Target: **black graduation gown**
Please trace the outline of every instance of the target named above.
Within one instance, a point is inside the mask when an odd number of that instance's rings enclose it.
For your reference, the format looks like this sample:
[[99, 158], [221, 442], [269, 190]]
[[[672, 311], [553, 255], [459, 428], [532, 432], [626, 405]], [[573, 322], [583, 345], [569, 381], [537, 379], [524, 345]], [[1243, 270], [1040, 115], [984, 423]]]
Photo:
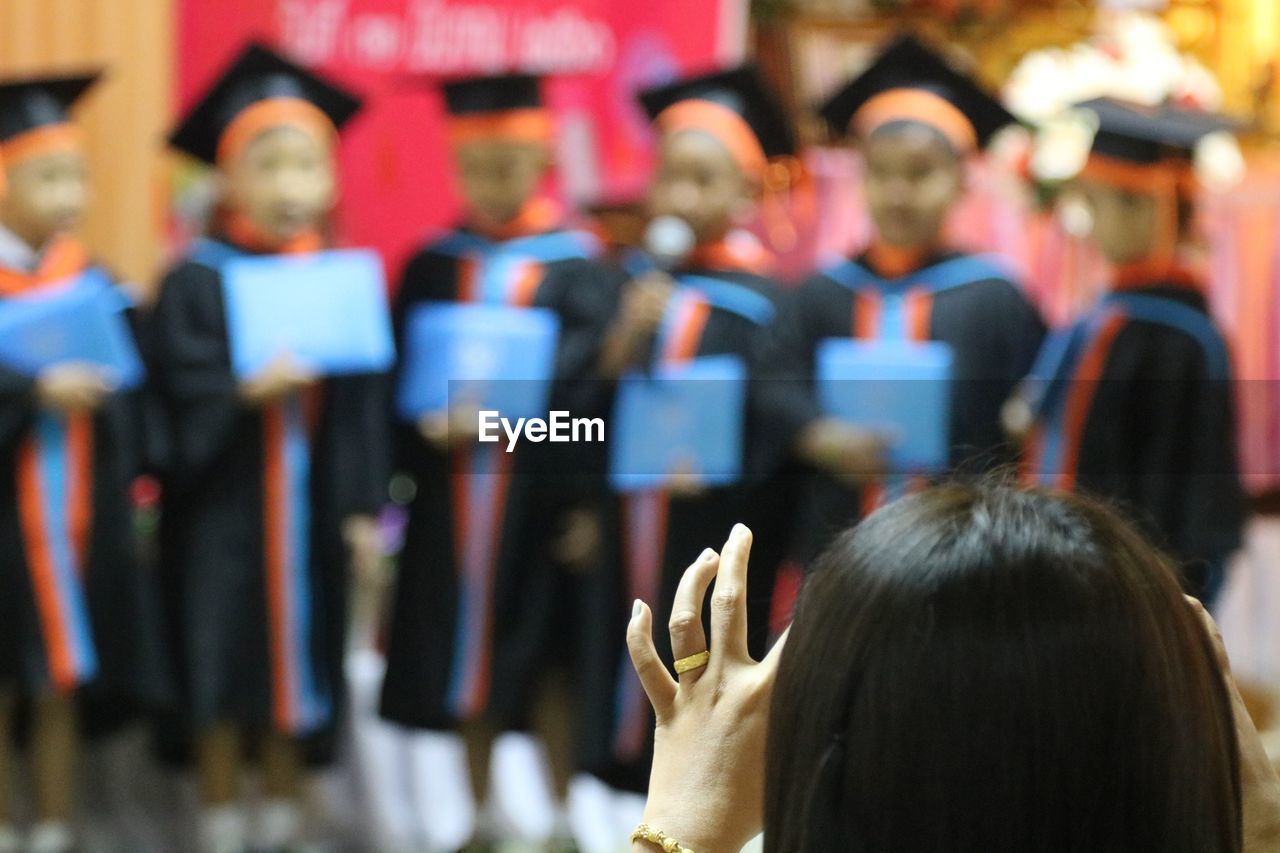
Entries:
[[775, 407], [788, 401], [771, 393], [763, 365], [765, 329], [776, 319], [782, 293], [774, 281], [743, 271], [688, 269], [684, 275], [713, 280], [741, 292], [741, 297], [723, 301], [713, 296], [705, 323], [681, 357], [732, 355], [744, 360], [748, 378], [743, 445], [743, 480], [732, 486], [711, 488], [692, 497], [655, 493], [614, 496], [611, 541], [614, 569], [597, 574], [583, 620], [592, 640], [585, 651], [579, 762], [583, 769], [621, 787], [642, 790], [647, 782], [653, 725], [649, 706], [630, 663], [625, 644], [625, 629], [632, 599], [641, 598], [653, 606], [656, 644], [665, 661], [672, 659], [665, 629], [680, 576], [706, 547], [720, 549], [734, 523], [743, 522], [755, 533], [748, 586], [750, 645], [754, 655], [763, 655], [769, 639], [768, 620], [778, 568], [788, 552], [797, 487], [794, 469], [788, 466], [784, 445], [777, 438], [780, 415]]
[[[547, 551], [567, 509], [590, 502], [598, 468], [591, 445], [524, 444], [507, 454], [505, 441], [442, 452], [423, 439], [415, 425], [398, 421], [395, 430], [395, 467], [415, 482], [393, 600], [381, 710], [383, 717], [409, 727], [442, 730], [483, 716], [505, 729], [523, 728], [540, 671], [555, 646], [574, 641], [572, 613], [567, 613], [563, 587]], [[424, 247], [407, 265], [392, 315], [403, 355], [404, 322], [412, 308], [427, 302], [475, 301], [483, 288], [473, 283], [503, 265], [498, 261], [520, 255], [525, 259], [507, 270], [514, 288], [502, 298], [508, 304], [550, 309], [561, 319], [550, 408], [570, 411], [575, 416], [593, 416], [595, 393], [586, 381], [598, 360], [601, 332], [609, 315], [612, 272], [587, 257], [596, 251], [593, 239], [561, 230], [495, 245], [461, 228]], [[467, 532], [485, 531], [469, 548], [463, 544]]]
[[341, 535], [342, 521], [353, 514], [378, 514], [386, 495], [385, 377], [365, 375], [328, 378], [292, 399], [257, 408], [242, 403], [230, 362], [218, 252], [249, 252], [223, 243], [217, 253], [182, 260], [164, 277], [152, 319], [153, 377], [169, 432], [162, 474], [164, 501], [161, 520], [162, 578], [170, 625], [170, 649], [180, 691], [179, 730], [185, 737], [217, 721], [311, 738], [310, 757], [320, 762], [331, 757], [333, 733], [345, 703], [342, 663], [347, 605], [349, 557]]
[[[905, 329], [894, 334], [900, 338], [944, 342], [953, 349], [949, 436], [951, 472], [975, 475], [1014, 462], [1017, 453], [1005, 440], [1000, 419], [1001, 407], [1033, 361], [1046, 331], [1041, 318], [1019, 289], [992, 261], [979, 256], [945, 254], [900, 279], [886, 280], [877, 275], [865, 257], [847, 261], [811, 277], [796, 290], [769, 343], [770, 355], [765, 359], [773, 378], [771, 393], [789, 402], [776, 405], [782, 437], [791, 445], [802, 429], [822, 415], [814, 384], [815, 352], [820, 341], [830, 338], [886, 339], [884, 321], [892, 299], [902, 306]], [[797, 535], [797, 553], [809, 564], [840, 531], [857, 521], [875, 503], [869, 489], [848, 488], [824, 472], [811, 473]]]
[[1185, 283], [1158, 281], [1109, 294], [1093, 311], [1049, 340], [1033, 371], [1028, 391], [1038, 397], [1039, 416], [1028, 456], [1028, 472], [1040, 483], [1094, 494], [1116, 504], [1183, 565], [1185, 585], [1192, 594], [1211, 597], [1220, 587], [1226, 557], [1240, 546], [1247, 504], [1239, 477], [1234, 396], [1227, 345], [1209, 315], [1203, 292]]
[[160, 613], [152, 578], [140, 562], [129, 488], [141, 464], [139, 391], [111, 393], [92, 415], [67, 416], [41, 410], [36, 400], [34, 379], [0, 367], [0, 484], [0, 614], [0, 688], [28, 696], [50, 691], [78, 689], [85, 729], [90, 734], [106, 731], [165, 700], [167, 687], [159, 654]]

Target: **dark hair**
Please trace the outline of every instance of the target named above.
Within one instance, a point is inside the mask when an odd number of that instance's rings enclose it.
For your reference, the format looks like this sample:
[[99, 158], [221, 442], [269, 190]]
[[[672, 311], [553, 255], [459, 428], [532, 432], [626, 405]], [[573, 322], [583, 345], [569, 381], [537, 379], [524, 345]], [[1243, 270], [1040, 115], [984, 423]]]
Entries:
[[1116, 515], [1084, 498], [989, 484], [953, 484], [909, 497], [872, 515], [829, 547], [804, 585], [780, 665], [772, 704], [766, 765], [765, 842], [770, 851], [958, 851], [1207, 853], [1241, 850], [1239, 761], [1230, 702], [1205, 629], [1183, 597], [1172, 565]]
[[955, 144], [939, 129], [925, 122], [911, 119], [897, 119], [878, 126], [867, 138], [864, 142], [880, 136], [891, 136], [897, 134], [925, 132], [932, 137], [955, 159], [957, 163], [962, 163], [965, 159], [963, 153], [957, 150]]

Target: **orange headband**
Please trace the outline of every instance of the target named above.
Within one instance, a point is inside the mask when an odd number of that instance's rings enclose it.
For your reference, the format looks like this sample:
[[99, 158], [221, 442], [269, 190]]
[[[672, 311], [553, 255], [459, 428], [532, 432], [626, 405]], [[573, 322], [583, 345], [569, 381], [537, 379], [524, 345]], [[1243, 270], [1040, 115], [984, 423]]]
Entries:
[[1190, 163], [1175, 159], [1169, 159], [1149, 164], [1137, 163], [1099, 154], [1091, 154], [1081, 172], [1079, 177], [1125, 190], [1140, 193], [1156, 193], [1171, 188], [1184, 195], [1195, 190], [1195, 177]]
[[454, 146], [476, 141], [493, 140], [550, 144], [554, 138], [554, 121], [550, 111], [544, 108], [530, 107], [482, 113], [468, 114], [450, 117], [447, 124], [449, 139]]
[[0, 152], [6, 167], [12, 167], [28, 159], [56, 152], [81, 150], [83, 143], [83, 134], [80, 128], [68, 122], [44, 125], [21, 133], [1, 143]]
[[265, 131], [282, 126], [294, 127], [310, 135], [323, 145], [330, 145], [337, 133], [336, 127], [328, 116], [312, 103], [301, 98], [287, 97], [261, 99], [242, 110], [228, 125], [222, 133], [217, 146], [216, 159], [219, 165], [225, 165], [241, 154], [247, 145]]
[[977, 150], [977, 133], [972, 122], [959, 108], [940, 96], [924, 90], [911, 88], [898, 88], [881, 92], [868, 100], [851, 116], [850, 127], [855, 134], [865, 139], [882, 127], [893, 122], [906, 121], [922, 123], [940, 132], [958, 153], [968, 153]]
[[687, 99], [676, 103], [668, 107], [657, 116], [655, 123], [659, 130], [665, 133], [671, 133], [687, 130], [697, 130], [710, 134], [725, 146], [748, 177], [755, 180], [764, 179], [767, 159], [758, 139], [745, 120], [728, 107], [707, 100]]

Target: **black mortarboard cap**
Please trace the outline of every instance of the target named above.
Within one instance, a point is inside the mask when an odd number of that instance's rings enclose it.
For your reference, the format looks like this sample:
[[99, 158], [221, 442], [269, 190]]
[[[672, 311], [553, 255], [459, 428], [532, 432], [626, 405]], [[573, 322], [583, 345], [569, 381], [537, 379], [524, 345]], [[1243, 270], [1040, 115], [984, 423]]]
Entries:
[[1079, 108], [1092, 112], [1098, 118], [1098, 128], [1092, 147], [1094, 153], [1140, 164], [1156, 163], [1171, 158], [1191, 159], [1200, 140], [1211, 133], [1233, 129], [1238, 125], [1230, 119], [1218, 114], [1186, 109], [1170, 105], [1146, 106], [1109, 98], [1099, 98], [1080, 104]]
[[848, 135], [850, 121], [861, 107], [878, 94], [897, 89], [916, 89], [935, 94], [958, 109], [972, 123], [979, 149], [985, 147], [995, 133], [1016, 120], [1002, 104], [968, 75], [958, 70], [939, 54], [911, 35], [902, 35], [895, 40], [858, 76], [841, 88], [819, 108], [820, 115], [837, 134]]
[[543, 106], [540, 77], [524, 74], [506, 74], [504, 75], [473, 77], [451, 80], [442, 84], [447, 111], [452, 115], [459, 116], [502, 112], [515, 109], [538, 108]]
[[731, 69], [677, 80], [669, 84], [643, 91], [637, 97], [652, 120], [669, 106], [684, 100], [706, 100], [729, 108], [742, 117], [755, 134], [767, 158], [795, 155], [796, 141], [791, 125], [783, 108], [754, 66], [746, 65]]
[[352, 93], [293, 63], [261, 44], [251, 43], [240, 53], [190, 111], [168, 140], [172, 146], [208, 163], [215, 163], [219, 141], [229, 125], [244, 109], [261, 100], [280, 97], [292, 97], [307, 101], [325, 113], [337, 128], [341, 128], [360, 108], [361, 100]]
[[0, 143], [23, 133], [47, 125], [59, 124], [68, 121], [69, 111], [75, 102], [99, 79], [101, 72], [95, 71], [69, 75], [30, 77], [16, 77], [0, 80]]

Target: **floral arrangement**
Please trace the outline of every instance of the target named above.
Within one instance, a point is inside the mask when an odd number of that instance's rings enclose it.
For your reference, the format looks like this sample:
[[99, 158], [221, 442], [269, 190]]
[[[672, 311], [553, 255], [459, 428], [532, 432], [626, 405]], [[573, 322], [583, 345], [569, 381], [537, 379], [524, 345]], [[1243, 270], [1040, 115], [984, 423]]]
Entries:
[[[1052, 48], [1031, 52], [1018, 63], [1004, 88], [1005, 105], [1021, 120], [1036, 129], [1034, 141], [1026, 144], [1026, 170], [1034, 180], [1052, 185], [1074, 177], [1085, 164], [1097, 126], [1096, 116], [1076, 105], [1095, 98], [1110, 97], [1148, 106], [1169, 105], [1212, 112], [1222, 109], [1223, 93], [1212, 73], [1197, 60], [1178, 51], [1172, 31], [1157, 16], [1147, 13], [1132, 11], [1107, 15], [1095, 37], [1066, 48]], [[1233, 135], [1224, 131], [1206, 136], [1195, 152], [1195, 172], [1203, 184], [1216, 190], [1230, 186], [1242, 179], [1245, 162]]]

